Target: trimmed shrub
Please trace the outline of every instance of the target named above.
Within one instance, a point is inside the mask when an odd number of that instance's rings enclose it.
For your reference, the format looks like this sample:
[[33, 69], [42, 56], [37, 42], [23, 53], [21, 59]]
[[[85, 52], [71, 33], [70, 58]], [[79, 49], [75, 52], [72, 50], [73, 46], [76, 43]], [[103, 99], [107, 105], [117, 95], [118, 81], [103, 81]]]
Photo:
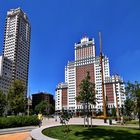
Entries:
[[18, 127], [27, 126], [38, 125], [38, 120], [37, 116], [11, 116], [9, 117], [0, 117], [0, 128], [7, 128]]
[[139, 121], [137, 120], [133, 120], [129, 121], [126, 121], [126, 124], [139, 124]]

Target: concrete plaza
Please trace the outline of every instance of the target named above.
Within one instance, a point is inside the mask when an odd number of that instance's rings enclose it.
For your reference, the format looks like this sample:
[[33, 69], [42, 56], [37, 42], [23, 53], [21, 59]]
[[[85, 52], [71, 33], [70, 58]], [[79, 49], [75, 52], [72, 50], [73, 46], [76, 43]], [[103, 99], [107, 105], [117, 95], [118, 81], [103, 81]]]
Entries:
[[[42, 122], [42, 126], [39, 128], [38, 126], [34, 127], [30, 126], [32, 127], [23, 127], [22, 129], [20, 128], [14, 128], [6, 129], [2, 130], [1, 128], [0, 133], [0, 140], [31, 140], [31, 135], [34, 139], [39, 140], [49, 140], [51, 139], [47, 137], [42, 134], [41, 131], [46, 128], [48, 128], [52, 126], [62, 125], [60, 123], [59, 117], [55, 118], [49, 118], [49, 119], [45, 117], [44, 118]], [[106, 122], [105, 124], [103, 119], [92, 119], [92, 125], [97, 125], [108, 126], [109, 124], [109, 120], [107, 120], [107, 124]], [[76, 117], [78, 118], [71, 118], [69, 122], [69, 124], [84, 124], [84, 118], [78, 117], [80, 118]], [[116, 121], [113, 120], [112, 123], [117, 125], [111, 125], [114, 126], [121, 126], [116, 124]], [[125, 127], [129, 127], [127, 126], [122, 126]], [[135, 126], [130, 126], [133, 127], [137, 127]], [[11, 131], [12, 129], [12, 133]], [[51, 140], [53, 140], [52, 138]]]

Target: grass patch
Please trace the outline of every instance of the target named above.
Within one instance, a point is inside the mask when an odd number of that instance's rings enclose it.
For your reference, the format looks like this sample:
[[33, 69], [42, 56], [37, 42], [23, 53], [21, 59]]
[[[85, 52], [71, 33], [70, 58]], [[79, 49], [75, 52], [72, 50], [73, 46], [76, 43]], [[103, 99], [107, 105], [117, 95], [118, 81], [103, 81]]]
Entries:
[[81, 125], [70, 125], [69, 127], [71, 131], [67, 134], [68, 133], [64, 133], [64, 128], [61, 126], [54, 127], [46, 129], [42, 131], [43, 134], [48, 136], [54, 138], [61, 140], [129, 140], [139, 140], [140, 138], [140, 130], [132, 128], [115, 127], [105, 126], [93, 126], [93, 127], [88, 129], [88, 128]]

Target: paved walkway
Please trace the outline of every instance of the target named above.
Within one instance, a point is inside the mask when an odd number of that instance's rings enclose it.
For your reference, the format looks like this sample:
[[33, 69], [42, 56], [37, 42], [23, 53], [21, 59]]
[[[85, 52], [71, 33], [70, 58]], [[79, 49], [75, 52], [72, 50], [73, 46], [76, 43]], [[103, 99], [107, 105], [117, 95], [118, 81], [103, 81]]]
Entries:
[[[0, 129], [0, 140], [31, 140], [31, 136], [37, 140], [56, 140], [45, 136], [41, 133], [42, 130], [49, 127], [59, 125], [61, 125], [60, 122], [59, 118], [57, 118], [57, 122], [54, 118], [47, 119], [49, 118], [44, 118], [43, 120], [42, 127], [40, 128], [36, 127], [37, 128], [35, 130], [33, 126], [28, 127], [18, 128], [2, 129]], [[69, 124], [83, 124], [83, 120], [85, 119], [81, 118], [72, 118], [71, 120], [70, 118]], [[92, 122], [93, 125], [109, 125], [109, 124], [108, 120], [107, 123], [104, 123], [104, 120], [98, 119], [93, 119]], [[114, 124], [117, 122], [113, 121], [112, 123]], [[12, 133], [14, 134], [9, 134]], [[115, 124], [114, 126], [116, 126]], [[126, 127], [128, 127], [127, 125]], [[133, 125], [132, 127], [134, 127]]]
[[[54, 124], [52, 125], [60, 124], [60, 121], [58, 117], [56, 122], [55, 119], [56, 118], [49, 118], [51, 119], [44, 118], [43, 121], [42, 125], [43, 127], [48, 126]], [[71, 118], [69, 122], [69, 124], [84, 124], [84, 118], [78, 117], [80, 118], [76, 117], [78, 118]], [[107, 124], [106, 122], [105, 124], [103, 119], [92, 119], [92, 123], [94, 125], [109, 125], [109, 120], [107, 120]], [[116, 124], [116, 121], [113, 120], [112, 123], [115, 124]], [[91, 120], [91, 119], [89, 119], [89, 124]]]
[[[57, 139], [50, 138], [42, 134], [42, 131], [43, 129], [55, 126], [61, 125], [60, 122], [59, 118], [58, 117], [56, 122], [54, 118], [49, 119], [45, 118], [44, 119], [42, 125], [42, 126], [43, 127], [32, 130], [30, 134], [32, 135], [30, 136], [36, 140], [55, 140]], [[107, 124], [106, 122], [105, 124], [103, 119], [92, 119], [92, 124], [95, 125], [109, 126], [109, 120], [107, 120]], [[84, 118], [72, 118], [71, 120], [70, 118], [69, 124], [78, 124], [76, 125], [81, 124], [83, 125], [84, 123]], [[114, 125], [110, 125], [115, 127], [118, 126], [120, 127], [122, 126], [121, 125], [117, 125], [116, 123], [117, 122], [113, 120], [112, 123], [112, 124], [116, 124]], [[122, 127], [137, 127], [138, 126], [125, 126], [123, 125]]]
[[[43, 129], [55, 126], [61, 125], [60, 122], [60, 121], [58, 118], [56, 122], [54, 118], [49, 119], [45, 118], [44, 119], [42, 125], [42, 127], [40, 128], [35, 129], [30, 132], [32, 133], [30, 133], [32, 138], [36, 140], [55, 140], [57, 139], [50, 138], [42, 134], [42, 131]], [[78, 124], [76, 125], [80, 124], [84, 124], [83, 120], [85, 119], [83, 118], [71, 118], [69, 122], [69, 124]], [[108, 121], [107, 123], [104, 123], [104, 120], [98, 119], [92, 119], [92, 124], [95, 125], [105, 125], [105, 126], [109, 125]], [[115, 123], [115, 121], [112, 122]]]

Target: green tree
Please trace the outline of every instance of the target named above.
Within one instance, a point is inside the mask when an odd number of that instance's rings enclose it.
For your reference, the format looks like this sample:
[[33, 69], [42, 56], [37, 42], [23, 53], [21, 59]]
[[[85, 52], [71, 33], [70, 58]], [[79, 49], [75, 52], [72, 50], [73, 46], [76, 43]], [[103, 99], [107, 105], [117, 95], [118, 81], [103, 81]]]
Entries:
[[126, 104], [125, 102], [125, 110], [127, 106], [128, 108], [128, 104], [129, 106], [132, 105], [133, 107], [133, 114], [136, 114], [138, 116], [139, 122], [139, 129], [140, 127], [140, 84], [136, 81], [133, 83], [128, 82], [126, 88], [126, 93], [128, 100], [127, 102], [130, 102]]
[[116, 109], [114, 105], [112, 109], [111, 107], [111, 116], [116, 117]]
[[64, 128], [64, 132], [66, 132], [68, 134], [70, 130], [68, 124], [68, 123], [70, 119], [71, 117], [72, 119], [72, 114], [70, 113], [66, 110], [65, 111], [62, 107], [62, 111], [60, 115], [60, 123], [65, 126]]
[[24, 94], [25, 92], [25, 87], [22, 81], [18, 80], [15, 80], [12, 84], [8, 93], [8, 99], [7, 97], [8, 101], [8, 106], [11, 112], [15, 114], [16, 115], [21, 112], [21, 113], [25, 112], [25, 111], [27, 104], [27, 99]]
[[52, 106], [45, 101], [43, 101], [41, 102], [35, 106], [35, 112], [38, 113], [40, 112], [45, 115], [45, 114], [49, 115], [50, 113], [50, 109], [51, 111]]
[[131, 97], [127, 97], [124, 103], [125, 113], [125, 115], [129, 117], [129, 119], [132, 119], [134, 117], [132, 115], [134, 111], [135, 105], [134, 100], [131, 99]]
[[6, 99], [6, 95], [4, 94], [3, 93], [0, 89], [0, 116], [2, 116], [5, 110], [7, 103]]
[[[95, 84], [91, 82], [90, 81], [90, 76], [88, 71], [87, 74], [85, 78], [85, 79], [82, 80], [80, 84], [80, 90], [79, 94], [76, 98], [77, 101], [83, 103], [83, 106], [86, 112], [88, 127], [89, 125], [89, 106], [90, 104], [94, 104], [94, 105], [96, 104], [96, 100], [95, 95], [96, 94], [95, 89]], [[85, 118], [83, 119], [85, 120]], [[85, 123], [85, 121], [83, 122]]]

